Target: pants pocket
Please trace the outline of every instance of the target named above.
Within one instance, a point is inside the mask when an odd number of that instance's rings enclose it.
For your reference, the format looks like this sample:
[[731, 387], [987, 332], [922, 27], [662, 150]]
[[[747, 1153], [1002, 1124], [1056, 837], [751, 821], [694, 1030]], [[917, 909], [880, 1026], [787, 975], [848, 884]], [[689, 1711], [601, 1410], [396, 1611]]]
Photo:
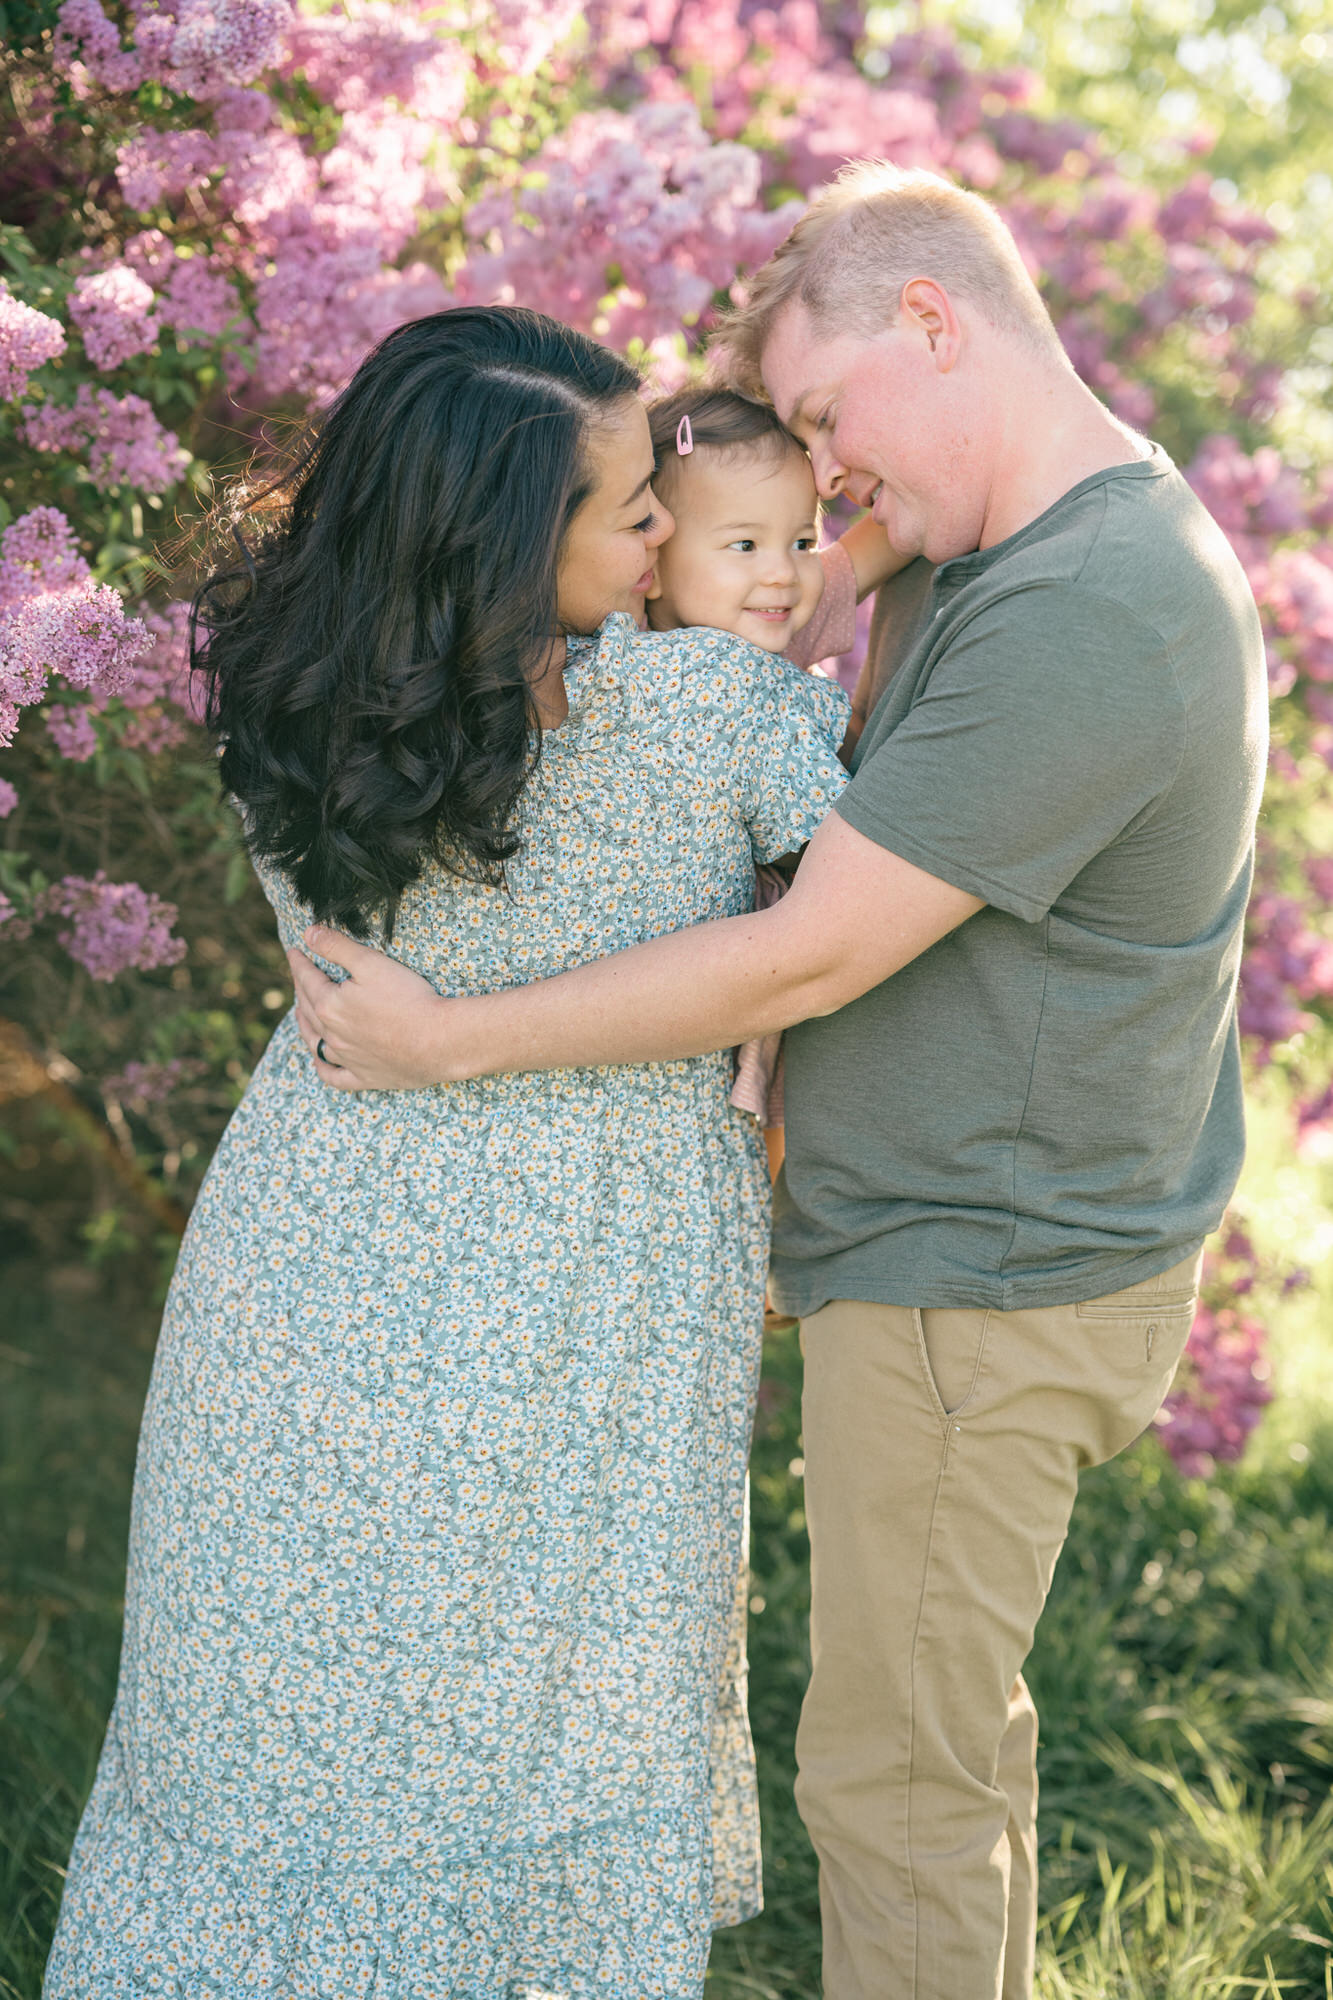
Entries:
[[919, 1361], [926, 1386], [941, 1422], [958, 1415], [973, 1397], [981, 1372], [992, 1313], [973, 1309], [934, 1308], [913, 1310]]
[[1109, 1393], [1105, 1409], [1106, 1427], [1101, 1449], [1090, 1462], [1100, 1462], [1124, 1449], [1148, 1428], [1170, 1389], [1195, 1317], [1196, 1299], [1163, 1298], [1152, 1304], [1143, 1301], [1115, 1312], [1078, 1310], [1084, 1336], [1097, 1350], [1098, 1368]]

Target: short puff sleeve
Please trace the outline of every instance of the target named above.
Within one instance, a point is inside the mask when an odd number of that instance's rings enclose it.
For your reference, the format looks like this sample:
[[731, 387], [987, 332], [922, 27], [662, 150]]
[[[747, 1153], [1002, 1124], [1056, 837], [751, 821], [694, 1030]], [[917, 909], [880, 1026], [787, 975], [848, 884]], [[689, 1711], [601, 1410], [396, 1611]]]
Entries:
[[750, 726], [741, 749], [739, 774], [742, 814], [748, 827], [757, 864], [769, 862], [800, 849], [810, 839], [847, 784], [847, 774], [836, 754], [850, 724], [850, 697], [834, 682], [812, 675], [771, 654], [762, 654], [765, 665], [753, 690]]

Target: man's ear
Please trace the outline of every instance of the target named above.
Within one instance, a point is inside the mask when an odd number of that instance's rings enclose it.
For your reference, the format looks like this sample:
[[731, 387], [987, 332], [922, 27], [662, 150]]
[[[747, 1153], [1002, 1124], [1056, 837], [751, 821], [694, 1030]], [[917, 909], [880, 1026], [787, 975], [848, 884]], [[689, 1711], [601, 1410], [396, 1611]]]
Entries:
[[901, 318], [920, 332], [927, 342], [938, 372], [947, 373], [956, 365], [961, 349], [961, 326], [953, 302], [944, 286], [933, 279], [918, 277], [908, 281], [901, 293]]

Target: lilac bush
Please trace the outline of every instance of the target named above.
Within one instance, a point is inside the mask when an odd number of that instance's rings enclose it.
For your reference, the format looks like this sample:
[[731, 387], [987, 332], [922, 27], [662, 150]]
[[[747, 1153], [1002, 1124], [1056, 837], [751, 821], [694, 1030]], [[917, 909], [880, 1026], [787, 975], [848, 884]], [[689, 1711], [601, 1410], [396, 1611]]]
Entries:
[[[870, 152], [951, 175], [999, 203], [1048, 301], [1075, 367], [1116, 413], [1162, 438], [1238, 552], [1264, 619], [1274, 705], [1273, 771], [1240, 997], [1251, 1063], [1290, 1078], [1302, 1150], [1316, 1159], [1332, 1125], [1333, 954], [1326, 855], [1333, 745], [1333, 468], [1283, 454], [1280, 417], [1308, 344], [1314, 297], [1283, 276], [1270, 221], [1209, 168], [1217, 136], [1199, 125], [1145, 169], [1085, 121], [1044, 111], [1032, 72], [980, 60], [938, 22], [887, 37], [854, 0], [597, 0], [291, 3], [286, 0], [36, 0], [31, 37], [5, 54], [8, 169], [0, 170], [0, 698], [3, 936], [32, 931], [8, 1004], [41, 1040], [58, 1031], [88, 1077], [129, 1076], [136, 1062], [191, 1081], [202, 1159], [281, 999], [282, 969], [192, 710], [183, 644], [189, 546], [216, 487], [304, 410], [329, 400], [376, 337], [401, 320], [467, 300], [521, 299], [622, 346], [669, 387], [695, 369], [713, 319], [788, 228], [802, 201], [850, 156]], [[1217, 1296], [1197, 1331], [1198, 1395], [1216, 1401], [1220, 1369], [1262, 1380], [1252, 1336]], [[144, 1121], [132, 1126], [151, 1164], [161, 1156]], [[178, 938], [157, 889], [181, 909]]]

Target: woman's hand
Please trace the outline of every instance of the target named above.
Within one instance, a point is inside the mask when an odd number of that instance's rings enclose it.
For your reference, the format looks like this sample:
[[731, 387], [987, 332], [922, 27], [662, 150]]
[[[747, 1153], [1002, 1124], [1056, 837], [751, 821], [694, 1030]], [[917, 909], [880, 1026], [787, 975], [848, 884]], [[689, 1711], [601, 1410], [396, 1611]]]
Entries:
[[340, 984], [331, 980], [299, 949], [287, 952], [295, 983], [297, 1022], [322, 1080], [332, 1088], [346, 1091], [422, 1088], [446, 1080], [447, 1067], [437, 1046], [450, 1005], [421, 976], [389, 957], [323, 926], [314, 926], [303, 934], [307, 948], [347, 970], [349, 978]]

